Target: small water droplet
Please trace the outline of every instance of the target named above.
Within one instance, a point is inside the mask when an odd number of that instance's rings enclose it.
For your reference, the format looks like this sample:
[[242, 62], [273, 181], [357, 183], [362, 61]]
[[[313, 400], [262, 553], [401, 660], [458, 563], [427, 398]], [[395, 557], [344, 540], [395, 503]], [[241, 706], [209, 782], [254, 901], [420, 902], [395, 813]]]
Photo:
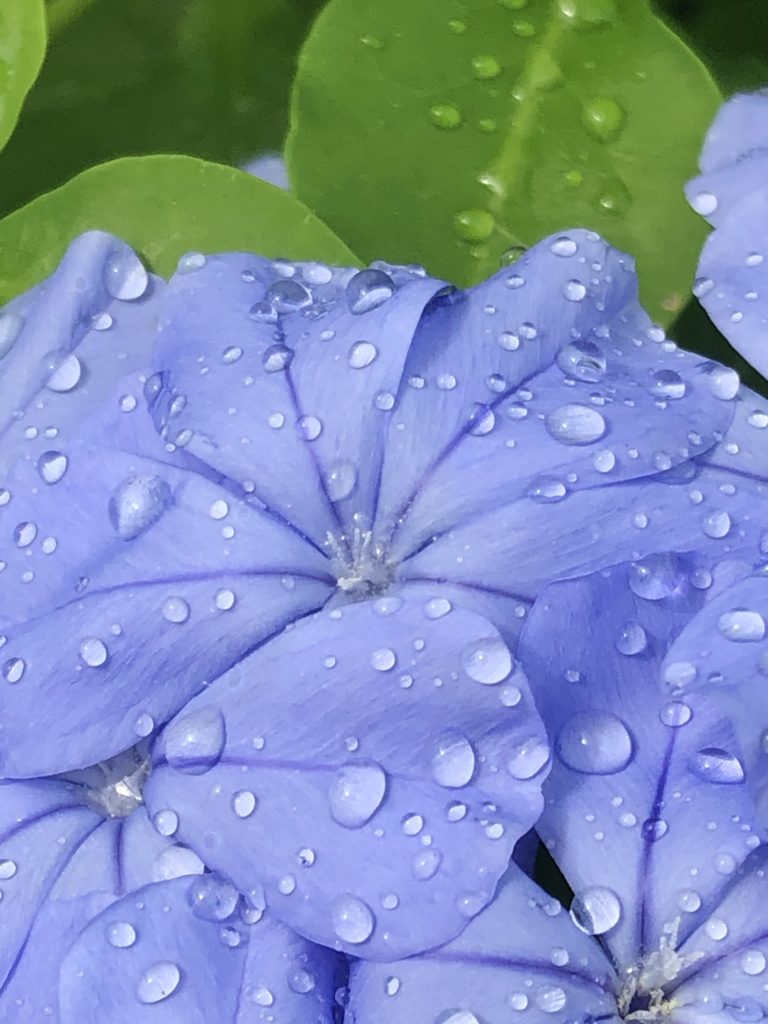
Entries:
[[577, 341], [564, 346], [556, 355], [556, 363], [562, 372], [578, 380], [593, 383], [600, 382], [605, 374], [607, 365], [605, 355], [601, 347], [594, 342], [586, 341]]
[[462, 122], [462, 116], [460, 110], [455, 105], [448, 103], [434, 104], [430, 109], [429, 114], [431, 122], [436, 126], [443, 129], [454, 129], [459, 127]]
[[106, 261], [104, 272], [104, 284], [109, 295], [118, 300], [127, 301], [135, 300], [144, 295], [147, 289], [149, 280], [147, 272], [137, 255], [128, 246], [113, 252]]
[[367, 269], [357, 273], [351, 278], [346, 287], [346, 298], [350, 311], [354, 314], [363, 314], [379, 306], [392, 297], [395, 289], [394, 283], [389, 275], [378, 269]]
[[346, 764], [338, 770], [328, 792], [329, 807], [332, 818], [339, 824], [346, 828], [359, 829], [368, 822], [378, 809], [385, 797], [387, 786], [386, 774], [379, 764], [369, 762]]
[[497, 58], [492, 55], [485, 54], [473, 57], [471, 61], [472, 70], [475, 78], [479, 80], [490, 80], [498, 77], [501, 71], [501, 67]]
[[135, 929], [129, 922], [111, 922], [107, 927], [106, 931], [106, 935], [108, 943], [115, 948], [122, 949], [132, 947], [136, 941], [137, 935]]
[[618, 102], [608, 97], [597, 97], [587, 101], [582, 110], [582, 120], [585, 127], [590, 134], [597, 139], [604, 142], [610, 141], [618, 137], [624, 125], [626, 117], [625, 112]]
[[220, 711], [214, 707], [205, 707], [198, 710], [187, 713], [172, 721], [166, 728], [164, 734], [164, 750], [167, 761], [171, 767], [189, 774], [201, 774], [207, 772], [218, 763], [226, 741], [226, 732], [224, 719]]
[[352, 368], [357, 369], [365, 368], [373, 363], [376, 359], [378, 355], [378, 349], [374, 344], [368, 341], [359, 341], [351, 346], [349, 353], [349, 364]]
[[332, 921], [335, 934], [344, 942], [356, 945], [363, 943], [369, 938], [373, 931], [375, 924], [374, 916], [369, 906], [360, 899], [348, 894], [337, 897], [332, 903]]
[[81, 380], [83, 368], [79, 359], [74, 353], [70, 353], [60, 350], [48, 354], [44, 360], [48, 375], [46, 386], [49, 390], [59, 393], [66, 393], [72, 391]]
[[150, 966], [142, 975], [139, 981], [136, 992], [139, 1001], [144, 1004], [154, 1004], [162, 1001], [172, 995], [177, 989], [181, 980], [181, 976], [178, 966], [170, 961], [160, 961]]
[[707, 191], [701, 191], [694, 196], [691, 201], [691, 205], [694, 210], [701, 215], [706, 217], [711, 215], [716, 211], [718, 204], [718, 199], [714, 193]]
[[20, 335], [24, 325], [24, 321], [22, 317], [15, 313], [7, 312], [0, 315], [0, 360], [6, 357], [9, 353]]
[[755, 611], [744, 609], [734, 609], [724, 613], [719, 617], [717, 625], [719, 631], [726, 639], [736, 642], [755, 642], [763, 640], [766, 634], [766, 624], [762, 615]]
[[69, 461], [66, 455], [58, 451], [51, 450], [43, 453], [37, 460], [37, 468], [41, 477], [47, 484], [52, 485], [60, 481], [66, 473]]
[[475, 752], [469, 740], [459, 732], [454, 732], [443, 735], [439, 740], [431, 762], [432, 776], [438, 785], [448, 788], [460, 788], [465, 786], [470, 782], [475, 770], [476, 759]]
[[578, 403], [569, 403], [559, 407], [547, 414], [545, 421], [545, 426], [550, 436], [560, 443], [568, 445], [589, 445], [603, 437], [607, 428], [605, 419], [598, 410]]
[[693, 754], [689, 760], [689, 769], [700, 778], [706, 781], [721, 784], [741, 784], [745, 778], [744, 768], [740, 760], [734, 755], [720, 748], [714, 747], [706, 747]]
[[456, 214], [453, 219], [454, 230], [459, 237], [470, 243], [479, 243], [489, 239], [495, 227], [495, 221], [491, 213], [482, 209], [475, 208], [461, 211]]
[[587, 774], [604, 775], [613, 774], [624, 769], [631, 760], [633, 752], [633, 743], [628, 729], [618, 717], [608, 712], [600, 711], [585, 711], [575, 714], [561, 729], [557, 738], [556, 749], [561, 761], [573, 770]]
[[84, 664], [92, 668], [102, 667], [107, 662], [109, 655], [106, 645], [99, 638], [87, 638], [80, 643], [79, 654]]
[[513, 661], [508, 648], [500, 637], [486, 637], [467, 645], [464, 649], [462, 655], [462, 667], [465, 673], [476, 682], [486, 685], [495, 685], [507, 678], [513, 669]]
[[636, 622], [626, 622], [623, 627], [616, 641], [616, 647], [619, 652], [628, 656], [633, 656], [641, 653], [646, 650], [648, 642], [646, 633], [642, 626]]
[[133, 540], [157, 522], [171, 502], [172, 495], [170, 486], [163, 480], [155, 476], [149, 477], [129, 477], [118, 486], [109, 501], [108, 514], [113, 528], [119, 537], [126, 541]]
[[602, 935], [617, 925], [621, 917], [621, 904], [616, 893], [610, 888], [598, 886], [594, 886], [583, 889], [574, 896], [570, 910], [571, 918], [580, 930], [589, 935]]

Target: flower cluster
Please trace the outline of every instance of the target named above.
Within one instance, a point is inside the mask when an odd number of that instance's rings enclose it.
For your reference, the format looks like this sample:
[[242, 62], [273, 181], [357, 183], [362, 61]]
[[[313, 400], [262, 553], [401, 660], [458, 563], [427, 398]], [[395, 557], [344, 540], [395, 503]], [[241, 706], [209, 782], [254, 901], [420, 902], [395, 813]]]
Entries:
[[[768, 574], [768, 407], [729, 369], [677, 348], [640, 308], [633, 263], [595, 234], [579, 230], [548, 238], [483, 284], [462, 292], [414, 267], [375, 263], [363, 270], [231, 254], [187, 254], [169, 282], [149, 274], [129, 246], [99, 231], [75, 240], [54, 275], [0, 313], [0, 1020], [125, 1024], [482, 1024], [603, 1021], [750, 1022], [768, 1018], [768, 906], [764, 839], [768, 816]], [[571, 899], [569, 914], [552, 895], [553, 862]]]

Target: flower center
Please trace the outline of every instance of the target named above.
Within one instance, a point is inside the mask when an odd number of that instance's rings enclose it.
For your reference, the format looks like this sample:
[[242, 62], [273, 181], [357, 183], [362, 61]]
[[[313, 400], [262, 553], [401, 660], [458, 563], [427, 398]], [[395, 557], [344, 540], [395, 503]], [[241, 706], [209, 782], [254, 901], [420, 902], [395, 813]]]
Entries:
[[668, 998], [666, 992], [667, 986], [678, 978], [686, 968], [700, 959], [705, 954], [698, 952], [681, 956], [677, 951], [679, 936], [680, 917], [664, 926], [658, 949], [648, 954], [636, 964], [626, 969], [622, 986], [618, 998], [618, 1008], [623, 1021], [634, 1021], [658, 1022], [669, 1018], [675, 1006], [675, 998]]
[[65, 778], [78, 784], [84, 790], [83, 799], [86, 804], [108, 818], [126, 818], [143, 803], [143, 789], [150, 771], [150, 763], [144, 745], [134, 747], [115, 757], [83, 770], [66, 774]]
[[327, 533], [327, 545], [330, 550], [338, 588], [353, 601], [365, 600], [383, 593], [395, 578], [395, 565], [388, 560], [385, 546], [374, 539], [373, 532], [364, 525], [363, 517], [357, 512], [353, 517], [354, 526], [349, 530], [339, 534]]

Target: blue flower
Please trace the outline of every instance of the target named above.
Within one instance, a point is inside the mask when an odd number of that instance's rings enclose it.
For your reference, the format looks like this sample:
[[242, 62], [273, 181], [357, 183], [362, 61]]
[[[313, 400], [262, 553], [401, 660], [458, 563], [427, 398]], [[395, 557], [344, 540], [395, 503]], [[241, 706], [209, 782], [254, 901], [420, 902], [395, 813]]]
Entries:
[[377, 264], [361, 272], [233, 254], [185, 257], [168, 285], [148, 276], [130, 249], [102, 234], [83, 236], [48, 283], [10, 305], [2, 318], [5, 354], [0, 381], [2, 571], [0, 575], [0, 771], [8, 780], [53, 775], [97, 766], [147, 740], [152, 767], [141, 795], [153, 820], [175, 815], [178, 839], [245, 893], [262, 888], [273, 915], [310, 939], [365, 957], [391, 960], [453, 938], [491, 899], [515, 842], [539, 816], [550, 747], [513, 646], [531, 605], [545, 584], [663, 549], [713, 549], [734, 558], [758, 541], [765, 472], [741, 472], [753, 456], [750, 427], [731, 423], [752, 400], [734, 372], [677, 349], [641, 311], [632, 263], [594, 234], [581, 231], [543, 241], [514, 266], [464, 294], [413, 269]]
[[[768, 1015], [768, 844], [755, 818], [748, 765], [731, 722], [708, 693], [681, 694], [670, 658], [685, 632], [728, 592], [729, 563], [709, 567], [699, 556], [658, 555], [583, 579], [548, 587], [531, 613], [519, 649], [535, 680], [543, 714], [555, 740], [555, 765], [545, 785], [546, 809], [537, 828], [574, 891], [569, 914], [515, 865], [504, 875], [495, 902], [476, 916], [460, 937], [440, 948], [395, 963], [351, 962], [345, 1021], [357, 1024], [508, 1024], [510, 1020], [590, 1024], [628, 1020], [676, 1024], [758, 1022]], [[86, 928], [63, 963], [61, 992], [62, 1024], [80, 1024], [92, 1005], [111, 1009], [110, 1024], [144, 1020], [146, 994], [164, 1006], [164, 1021], [235, 1024], [239, 1006], [288, 1022], [332, 1022], [342, 963], [267, 920], [246, 928], [254, 914], [237, 914], [235, 893], [227, 884], [208, 876], [156, 884], [109, 907]], [[109, 939], [119, 930], [138, 937], [127, 955]], [[284, 952], [287, 942], [302, 956], [298, 988], [295, 955]], [[296, 995], [312, 991], [317, 1000], [303, 1003]]]
[[707, 136], [700, 159], [701, 175], [687, 184], [686, 193], [693, 208], [708, 219], [715, 229], [709, 237], [702, 252], [694, 291], [719, 329], [737, 350], [764, 375], [768, 376], [768, 270], [765, 239], [768, 232], [768, 93], [758, 92], [732, 97], [720, 110]]
[[537, 687], [537, 700], [557, 748], [553, 769], [545, 787], [546, 808], [537, 829], [574, 892], [569, 913], [514, 867], [503, 883], [497, 900], [449, 945], [396, 964], [359, 963], [352, 967], [350, 1011], [355, 1024], [404, 1024], [413, 1020], [457, 1024], [504, 1024], [516, 1020], [541, 1022], [652, 1021], [673, 1024], [755, 1022], [768, 1017], [768, 844], [756, 819], [748, 765], [730, 719], [708, 693], [692, 692], [684, 697], [670, 682], [665, 656], [707, 606], [709, 591], [718, 585], [699, 559], [667, 554], [587, 578], [554, 585], [538, 600], [521, 639], [520, 653]]

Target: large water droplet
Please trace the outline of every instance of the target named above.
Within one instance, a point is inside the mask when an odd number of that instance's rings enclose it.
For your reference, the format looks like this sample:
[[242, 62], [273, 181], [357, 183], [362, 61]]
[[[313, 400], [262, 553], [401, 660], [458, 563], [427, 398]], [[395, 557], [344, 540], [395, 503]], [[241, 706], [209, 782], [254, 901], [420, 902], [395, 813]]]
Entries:
[[693, 754], [689, 760], [689, 769], [700, 778], [706, 781], [722, 784], [739, 784], [743, 782], [745, 777], [744, 767], [739, 759], [734, 755], [720, 748], [714, 747], [706, 747]]
[[365, 902], [349, 894], [345, 894], [336, 898], [333, 902], [332, 909], [332, 920], [334, 932], [342, 941], [356, 945], [364, 942], [371, 936], [375, 923], [374, 914]]
[[271, 307], [279, 313], [284, 314], [294, 313], [312, 304], [312, 296], [308, 289], [298, 281], [289, 279], [281, 279], [270, 285], [265, 294], [265, 302], [267, 307]]
[[540, 737], [533, 736], [515, 746], [510, 752], [507, 759], [507, 770], [513, 778], [524, 781], [534, 778], [549, 762], [550, 752], [546, 743]]
[[605, 711], [585, 711], [576, 714], [561, 727], [556, 744], [557, 753], [563, 763], [574, 770], [587, 774], [606, 775], [621, 771], [631, 760], [633, 749], [632, 739], [626, 726], [617, 716]]
[[670, 369], [661, 369], [653, 372], [652, 376], [651, 391], [656, 396], [665, 400], [678, 400], [685, 396], [686, 390], [686, 385], [679, 373]]
[[338, 771], [330, 787], [328, 795], [331, 816], [339, 824], [347, 828], [360, 828], [372, 817], [382, 803], [386, 792], [387, 782], [386, 774], [379, 764], [370, 763], [352, 763], [342, 766]]
[[766, 634], [766, 624], [762, 615], [755, 611], [744, 609], [734, 609], [722, 614], [718, 620], [718, 630], [726, 639], [737, 642], [755, 642], [763, 640]]
[[197, 877], [191, 882], [187, 890], [186, 897], [187, 903], [196, 917], [210, 921], [224, 921], [233, 914], [238, 904], [239, 894], [235, 887], [221, 877], [215, 874], [207, 874]]
[[389, 275], [378, 269], [367, 269], [357, 273], [351, 278], [346, 287], [346, 297], [349, 308], [353, 314], [363, 314], [379, 306], [394, 295], [395, 285]]
[[59, 393], [66, 393], [72, 391], [79, 384], [82, 374], [82, 365], [79, 359], [74, 353], [70, 353], [60, 350], [48, 354], [44, 360], [48, 375], [46, 386], [49, 390]]
[[348, 461], [341, 460], [330, 467], [325, 478], [328, 494], [332, 501], [340, 501], [350, 496], [356, 487], [357, 481], [357, 470], [354, 464]]
[[372, 342], [366, 341], [358, 341], [351, 346], [349, 353], [349, 364], [352, 368], [357, 369], [365, 368], [373, 363], [378, 355], [378, 349]]
[[567, 375], [581, 381], [595, 383], [601, 381], [606, 371], [606, 358], [602, 348], [598, 344], [588, 341], [577, 341], [564, 346], [556, 355], [556, 365]]
[[621, 915], [621, 904], [616, 893], [610, 888], [598, 886], [592, 886], [584, 889], [575, 895], [570, 908], [570, 916], [579, 929], [589, 935], [601, 935], [613, 928], [619, 922]]
[[109, 502], [108, 515], [113, 528], [119, 537], [125, 541], [133, 540], [157, 522], [171, 502], [171, 489], [167, 482], [156, 476], [148, 477], [130, 477], [123, 481], [116, 489]]
[[469, 740], [457, 731], [445, 735], [438, 740], [437, 748], [432, 759], [432, 775], [438, 785], [448, 788], [461, 788], [469, 783], [475, 770], [476, 759], [474, 750]]
[[226, 741], [226, 732], [224, 719], [220, 711], [213, 707], [206, 707], [181, 716], [170, 723], [166, 728], [164, 735], [164, 749], [166, 758], [170, 766], [189, 774], [201, 774], [211, 769], [218, 763]]
[[37, 469], [42, 479], [48, 484], [52, 485], [60, 481], [65, 474], [68, 467], [68, 457], [59, 451], [50, 450], [43, 453], [37, 460]]
[[133, 946], [137, 937], [134, 927], [129, 922], [112, 922], [107, 926], [106, 933], [107, 940], [113, 947], [121, 949]]
[[626, 117], [625, 112], [618, 102], [609, 97], [596, 97], [586, 102], [582, 110], [582, 120], [585, 127], [592, 136], [600, 141], [605, 142], [613, 140], [620, 134], [625, 122]]
[[136, 992], [138, 1000], [145, 1004], [154, 1004], [162, 1001], [172, 995], [180, 984], [181, 976], [178, 966], [170, 961], [160, 961], [147, 968], [140, 978]]
[[513, 666], [513, 661], [508, 648], [500, 637], [485, 637], [466, 646], [462, 653], [462, 667], [466, 674], [475, 681], [485, 685], [494, 685], [503, 681], [511, 673]]
[[135, 300], [141, 297], [146, 292], [149, 280], [147, 272], [137, 255], [129, 248], [125, 247], [111, 253], [106, 262], [103, 277], [107, 292], [114, 298], [125, 301]]
[[545, 421], [545, 425], [548, 432], [554, 439], [563, 444], [570, 445], [589, 445], [603, 437], [606, 430], [606, 423], [604, 418], [598, 410], [578, 403], [569, 403], [559, 407], [547, 414]]

